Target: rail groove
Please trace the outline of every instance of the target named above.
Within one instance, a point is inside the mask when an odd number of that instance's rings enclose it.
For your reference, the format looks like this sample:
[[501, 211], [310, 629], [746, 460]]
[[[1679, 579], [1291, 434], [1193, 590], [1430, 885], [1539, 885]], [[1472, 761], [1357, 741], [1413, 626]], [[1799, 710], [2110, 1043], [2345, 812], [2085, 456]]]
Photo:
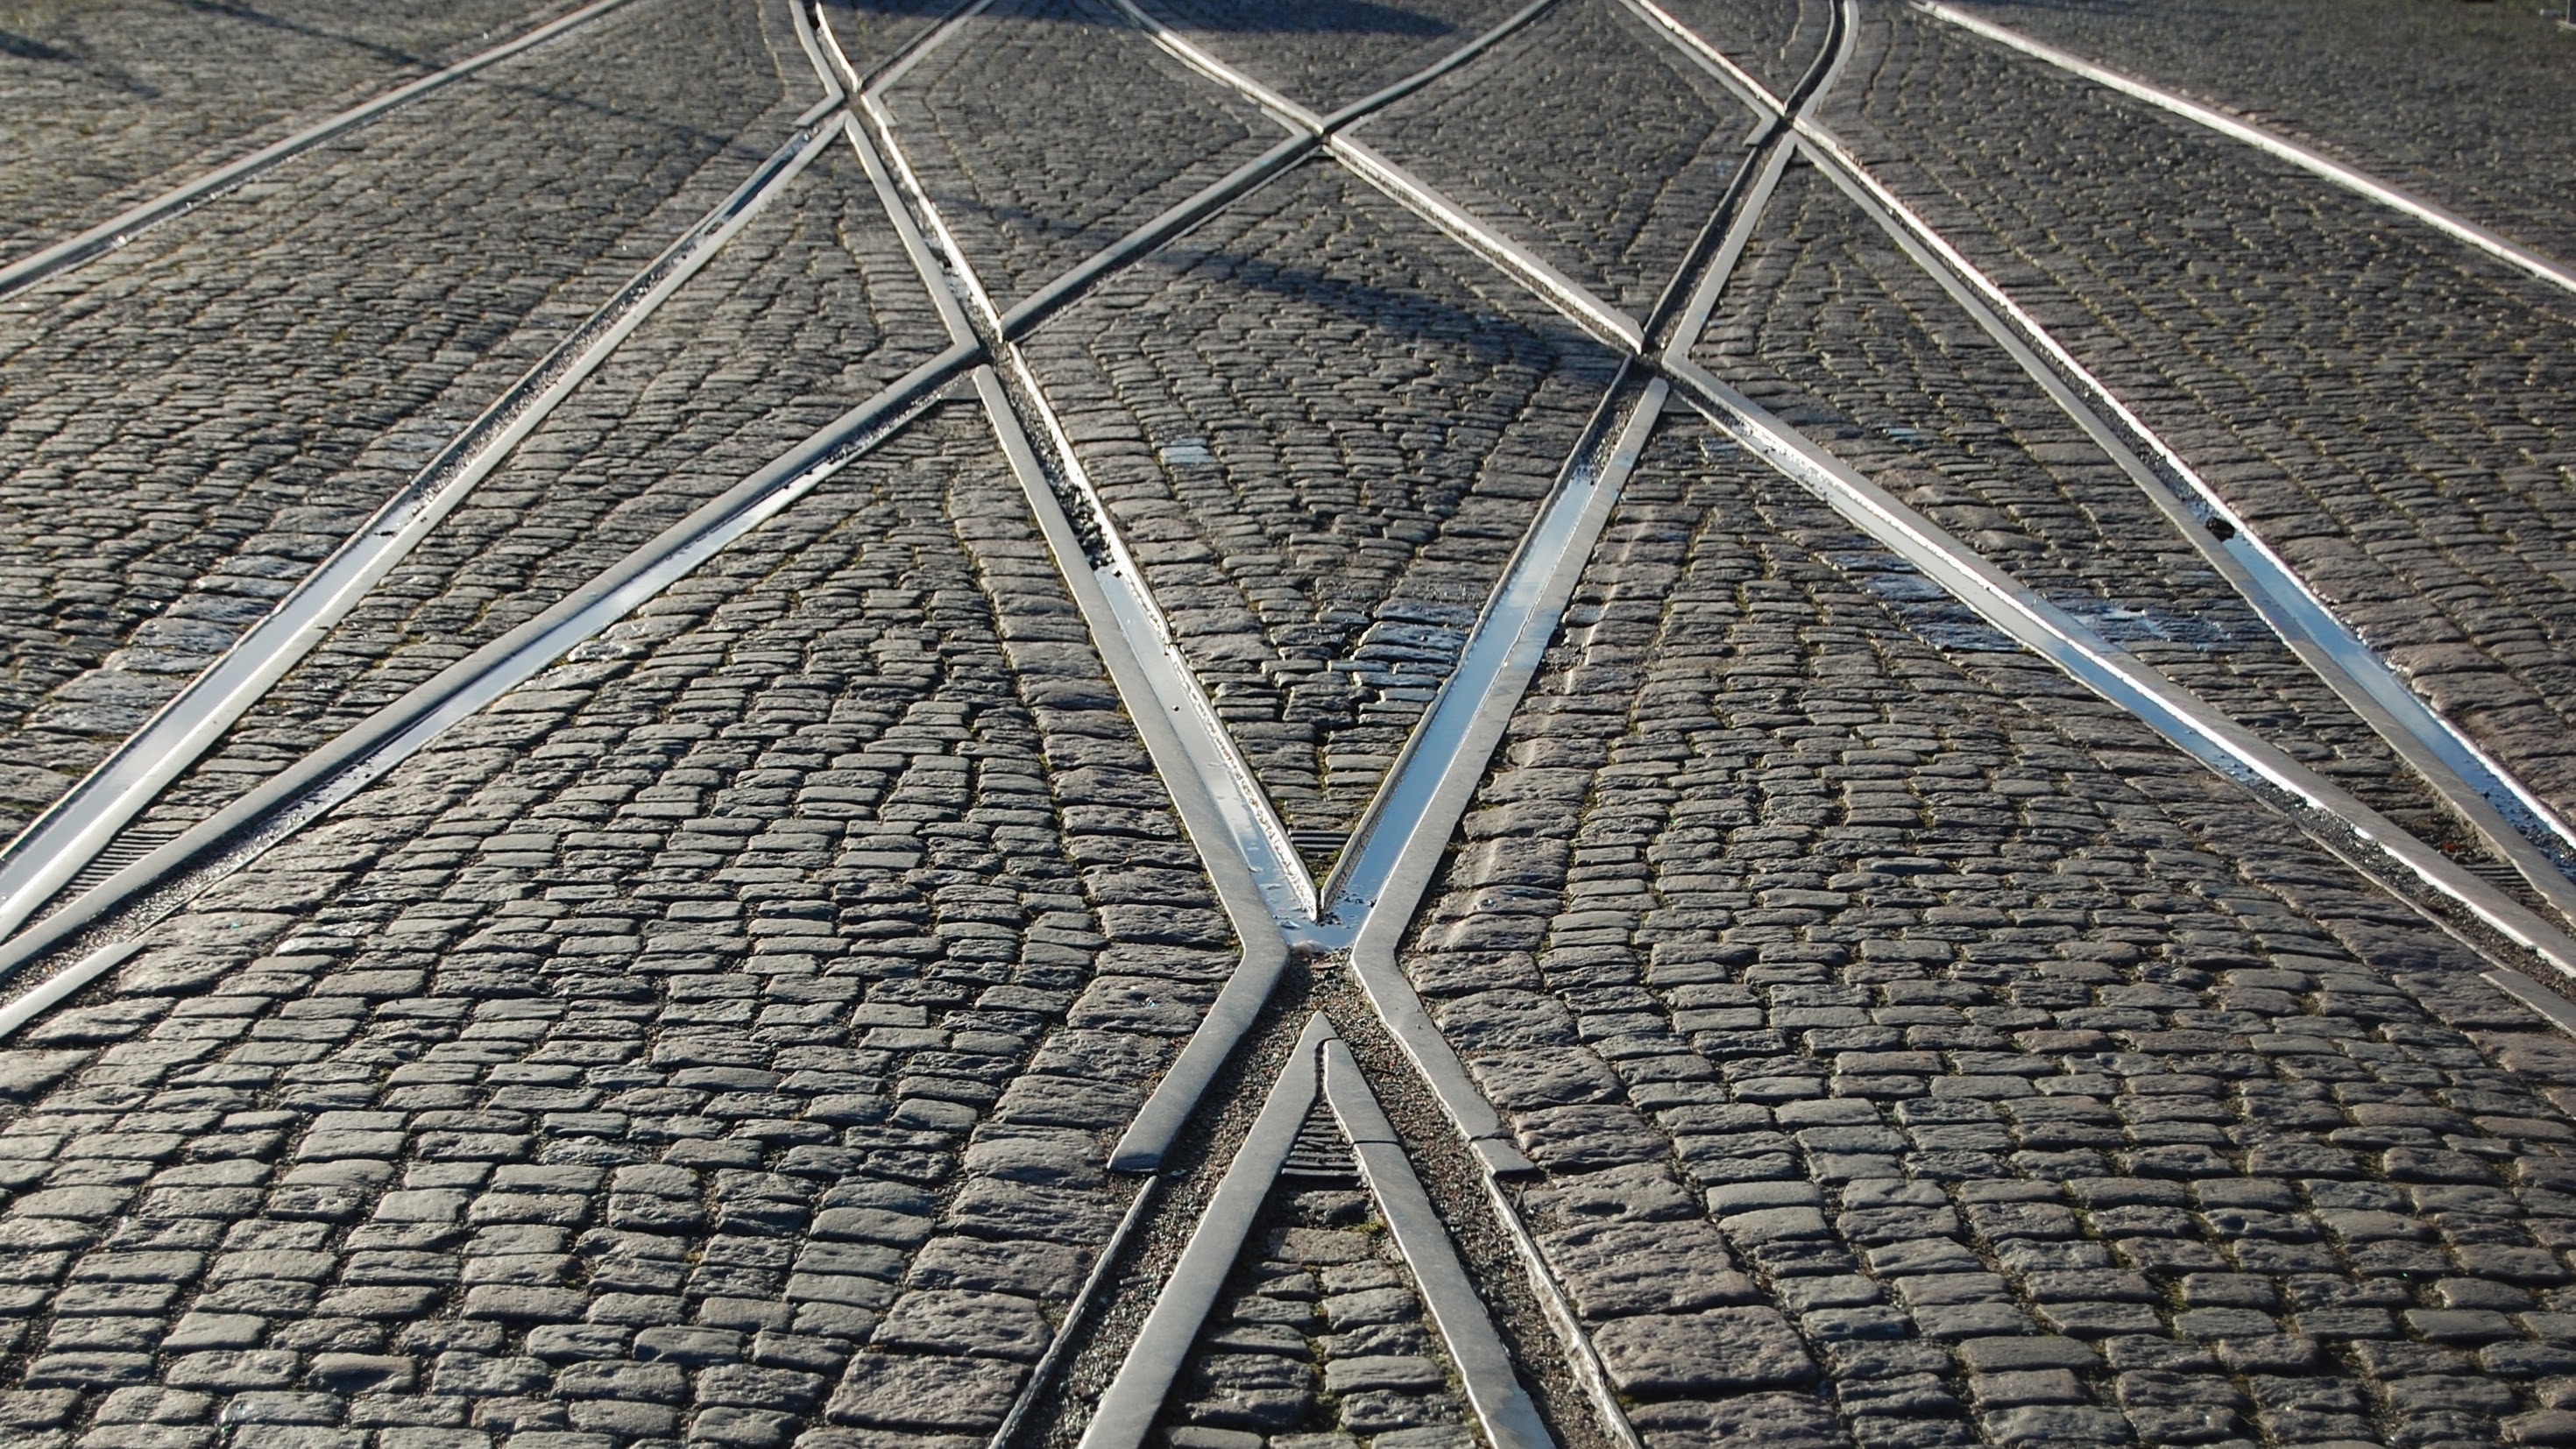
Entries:
[[1290, 1155], [1302, 1127], [1320, 1097], [1355, 1155], [1357, 1170], [1413, 1279], [1476, 1419], [1493, 1449], [1555, 1449], [1555, 1440], [1541, 1420], [1443, 1223], [1355, 1059], [1325, 1014], [1313, 1013], [1274, 1081], [1247, 1136], [1237, 1149], [1079, 1441], [1079, 1449], [1135, 1449], [1143, 1443]]
[[2449, 209], [2331, 158], [2261, 125], [2088, 60], [1937, 0], [1915, 0], [1914, 8], [1924, 14], [2219, 133], [2409, 217], [2552, 286], [2576, 293], [2576, 269], [2516, 242]]
[[639, 328], [802, 171], [834, 128], [806, 125], [767, 158], [734, 192], [637, 273], [494, 401], [295, 588], [0, 852], [0, 938], [17, 930], [115, 841], [119, 831], [204, 753], [485, 479]]
[[334, 115], [136, 205], [96, 226], [0, 267], [0, 300], [5, 300], [49, 278], [66, 273], [120, 247], [145, 230], [177, 216], [334, 137], [365, 124], [394, 109], [556, 37], [625, 4], [629, 0], [596, 0], [591, 4], [518, 37]]

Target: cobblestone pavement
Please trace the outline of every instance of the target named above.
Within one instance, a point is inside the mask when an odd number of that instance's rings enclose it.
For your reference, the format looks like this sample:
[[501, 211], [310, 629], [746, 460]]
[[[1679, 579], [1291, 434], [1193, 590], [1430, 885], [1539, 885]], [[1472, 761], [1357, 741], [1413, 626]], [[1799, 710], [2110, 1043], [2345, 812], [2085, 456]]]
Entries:
[[1480, 71], [1459, 73], [1399, 103], [1367, 127], [1368, 139], [1459, 201], [1513, 231], [1573, 277], [1637, 317], [1648, 309], [1703, 225], [1730, 177], [1752, 116], [1716, 83], [1634, 17], [1615, 6], [1561, 7], [1500, 46], [1493, 66], [1507, 81]]
[[[0, 800], [13, 828], [52, 804], [808, 119], [817, 146], [400, 558], [151, 787], [142, 811], [0, 966], [0, 1445], [61, 1449], [1660, 1449], [2098, 1445], [2298, 1449], [2576, 1444], [2576, 1014], [2546, 983], [2576, 940], [2286, 644], [2110, 457], [1809, 154], [1749, 187], [1785, 142], [1650, 15], [1619, 0], [1249, 3], [1109, 0], [639, 1], [343, 137], [0, 305]], [[2572, 805], [2566, 302], [2348, 194], [1892, 3], [1661, 0], [1659, 8], [1783, 96], [1838, 42], [1849, 60], [1813, 116], [2163, 437], [2439, 708], [2556, 809]], [[0, 12], [2, 245], [23, 251], [310, 119], [561, 12], [190, 6]], [[2290, 0], [2216, 10], [1988, 9], [2046, 39], [2240, 106], [2548, 247], [2559, 190], [2495, 159], [2549, 76], [2487, 57], [2521, 15], [2360, 34]], [[2324, 807], [2193, 755], [2004, 632], [1964, 565], [1993, 566], [2204, 702], [2469, 869], [2416, 876]], [[1740, 394], [1965, 551], [1918, 568], [1906, 518], [1820, 497], [1711, 422]], [[1635, 318], [1728, 267], [1702, 331], [1632, 357], [1490, 260], [1517, 246]], [[1440, 194], [1389, 196], [1334, 135], [1308, 140], [1209, 73], [1228, 65], [1340, 125]], [[1318, 917], [1244, 845], [1273, 817], [1331, 909]], [[334, 777], [334, 750], [418, 699], [473, 687]], [[1002, 332], [1001, 311], [1100, 259], [1056, 310]], [[2296, 27], [2297, 47], [2190, 46]]]
[[[0, 727], [10, 735], [5, 793], [16, 819], [42, 806], [206, 662], [393, 490], [387, 476], [414, 467], [674, 232], [732, 188], [816, 93], [781, 17], [766, 28], [755, 11], [640, 3], [397, 112], [135, 241], [86, 271], [0, 307], [0, 530], [11, 560], [0, 598], [9, 626], [0, 640]], [[630, 97], [677, 88], [665, 110], [642, 109]], [[684, 64], [664, 44], [686, 34], [697, 54]]]
[[[2021, 580], [2420, 834], [2454, 843], [2459, 835], [2417, 778], [2399, 768], [2389, 747], [2298, 659], [2080, 428], [2033, 389], [2018, 367], [1811, 166], [1791, 170], [1744, 259], [1743, 317], [1722, 306], [1700, 352], [1724, 377], [1834, 447], [1879, 484], [2014, 571]], [[1915, 575], [1877, 573], [1869, 584], [1896, 601], [1941, 597]], [[1978, 623], [1951, 639], [2006, 644]]]
[[0, 186], [0, 257], [10, 258], [107, 218], [122, 207], [385, 90], [539, 25], [575, 6], [532, 6], [517, 0], [375, 6], [360, 11], [302, 0], [260, 5], [129, 3], [75, 5], [17, 0], [0, 10], [0, 129], [10, 137], [14, 160]]
[[1607, 352], [1396, 206], [1336, 169], [1305, 168], [1043, 328], [1027, 347], [1083, 462], [1167, 613], [1177, 642], [1291, 829], [1310, 833], [1308, 853], [1328, 865], [1452, 666], [1483, 603], [1616, 366]]
[[2569, 597], [2560, 545], [2572, 455], [2568, 371], [2576, 352], [2568, 301], [2340, 191], [2299, 183], [2246, 149], [1908, 11], [1863, 28], [1854, 80], [1827, 104], [1828, 121], [2045, 322], [2076, 338], [2093, 367], [2189, 458], [2417, 688], [2518, 770], [2564, 815], [2576, 793], [2557, 741], [2567, 726]]
[[[846, 148], [812, 164], [687, 290], [645, 323], [593, 381], [548, 420], [282, 681], [145, 818], [143, 829], [171, 836], [467, 653], [530, 618], [770, 457], [923, 359], [938, 327], [929, 302]], [[370, 486], [389, 494], [400, 477], [376, 477]]]
[[2555, 258], [2576, 250], [2576, 144], [2562, 128], [2533, 127], [2530, 116], [2564, 111], [2576, 98], [2568, 64], [2576, 36], [2558, 26], [2567, 9], [2535, 3], [2450, 8], [2383, 0], [2325, 6], [2298, 0], [2229, 0], [2184, 6], [2099, 3], [1980, 5], [1977, 13], [2117, 69], [2215, 101], [2276, 128], [2287, 128], [2384, 178], [2485, 219]]
[[912, 71], [886, 98], [931, 199], [950, 220], [966, 258], [1004, 308], [1135, 225], [1248, 160], [1277, 139], [1277, 130], [1248, 105], [1196, 83], [1187, 70], [1118, 18], [1106, 0], [1002, 0]]

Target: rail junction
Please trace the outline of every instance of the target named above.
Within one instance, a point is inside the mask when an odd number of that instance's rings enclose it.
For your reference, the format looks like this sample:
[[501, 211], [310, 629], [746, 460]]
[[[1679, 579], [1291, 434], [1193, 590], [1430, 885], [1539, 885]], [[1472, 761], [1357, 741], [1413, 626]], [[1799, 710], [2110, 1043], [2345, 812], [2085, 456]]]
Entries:
[[2576, 40], [2546, 12], [2401, 0], [2241, 0], [2197, 10], [1840, 0], [746, 0], [197, 5], [1, 10], [0, 436], [0, 1443], [55, 1449], [1425, 1449], [2576, 1444], [2576, 141], [2522, 129], [2576, 101]]

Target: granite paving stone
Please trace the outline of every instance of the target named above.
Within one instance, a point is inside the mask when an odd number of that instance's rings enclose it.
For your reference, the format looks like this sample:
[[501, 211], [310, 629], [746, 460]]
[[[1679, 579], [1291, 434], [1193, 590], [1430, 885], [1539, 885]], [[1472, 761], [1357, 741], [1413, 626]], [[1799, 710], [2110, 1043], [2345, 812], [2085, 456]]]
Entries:
[[1030, 363], [1170, 623], [1177, 643], [1285, 820], [1319, 866], [1330, 861], [1429, 702], [1616, 367], [1607, 351], [1358, 182], [1316, 163], [1275, 184], [1040, 329], [1025, 346]]
[[1202, 80], [1124, 19], [1106, 0], [1002, 0], [963, 25], [953, 40], [928, 54], [882, 100], [906, 157], [997, 306], [1005, 308], [1150, 217], [1213, 182], [1286, 137], [1281, 128], [1232, 92]]
[[2563, 133], [2527, 126], [2526, 117], [2566, 107], [2571, 101], [2564, 8], [2533, 4], [2443, 10], [2379, 0], [2352, 6], [2319, 6], [2300, 0], [2235, 0], [2182, 6], [1978, 4], [1976, 13], [2093, 60], [2245, 115], [2419, 195], [2434, 199], [2563, 261], [2576, 253], [2576, 148]]
[[120, 211], [295, 131], [578, 8], [570, 4], [531, 5], [522, 0], [474, 0], [457, 5], [398, 4], [359, 11], [301, 0], [257, 6], [17, 3], [0, 22], [0, 120], [19, 159], [0, 182], [0, 254], [13, 260], [105, 220]]
[[1822, 54], [1830, 20], [1830, 8], [1821, 0], [1655, 0], [1659, 8], [1755, 76], [1777, 96], [1788, 95]]
[[823, 155], [633, 336], [446, 518], [141, 820], [142, 831], [173, 835], [478, 647], [524, 622], [932, 353], [940, 336], [928, 296], [909, 266], [853, 155], [838, 148]]
[[1433, 64], [1512, 15], [1519, 8], [1503, 0], [1324, 0], [1314, 4], [1284, 7], [1239, 0], [1162, 0], [1140, 8], [1186, 35], [1193, 44], [1320, 115], [1361, 100]]
[[2389, 212], [2207, 132], [1930, 20], [1890, 10], [1863, 27], [1851, 85], [1829, 96], [1824, 118], [1890, 183], [2048, 325], [2199, 470], [2424, 695], [2564, 815], [2576, 798], [2555, 741], [2565, 733], [2568, 658], [2563, 549], [2569, 488], [2569, 298]]
[[[2492, 970], [2535, 967], [2438, 901], [2378, 879], [2047, 664], [1677, 404], [1658, 418], [1401, 940], [1397, 963], [1530, 1166], [1487, 1178], [1333, 949], [1305, 940], [1150, 1178], [1108, 1159], [1250, 951], [1111, 680], [1065, 574], [1131, 558], [1177, 650], [1319, 874], [1396, 764], [1621, 362], [1503, 270], [1319, 153], [1067, 301], [1015, 358], [1116, 540], [1057, 558], [966, 379], [815, 488], [375, 778], [73, 946], [6, 967], [7, 998], [125, 930], [136, 948], [0, 1033], [0, 1445], [51, 1449], [1073, 1449], [1193, 1231], [1303, 1003], [1332, 1015], [1384, 1108], [1369, 1161], [1409, 1160], [1527, 1397], [1563, 1449], [2423, 1448], [2576, 1442], [2576, 1044]], [[821, 93], [785, 4], [634, 0], [606, 20], [348, 135], [0, 310], [0, 825], [30, 817], [236, 636], [521, 372], [752, 169]], [[1900, 7], [1864, 7], [1824, 119], [2175, 443], [2423, 691], [2563, 807], [2570, 783], [2565, 299], [2253, 153]], [[569, 592], [950, 342], [856, 155], [833, 142], [169, 789], [120, 852], [184, 829]], [[2469, 865], [2496, 873], [2139, 492], [1834, 186], [1792, 165], [1693, 357], [2023, 580]], [[1003, 307], [1289, 134], [1105, 0], [824, 0], [810, 9], [865, 74], [940, 40], [872, 101], [958, 250]], [[1, 251], [559, 11], [28, 1], [0, 15]], [[1565, 0], [1356, 133], [1623, 310], [1663, 296], [1752, 139], [1753, 114], [1628, 4]], [[2248, 111], [2533, 237], [2562, 227], [2561, 136], [2512, 141], [2563, 92], [2531, 14], [2277, 0], [2134, 7], [1983, 8]], [[1487, 1429], [1336, 1118], [1315, 1108], [1142, 1442], [1149, 1449], [1473, 1449]], [[1185, 40], [1321, 111], [1417, 71], [1513, 12], [1509, 0], [1138, 0]], [[1785, 93], [1833, 29], [1825, 0], [1656, 0]]]
[[[2488, 854], [2382, 740], [2294, 655], [2145, 494], [1973, 321], [1811, 166], [1789, 170], [1696, 354], [1704, 364], [2054, 603], [2423, 838], [2510, 880], [2512, 868]], [[1912, 572], [1870, 574], [1870, 586], [1896, 599], [1929, 592]]]
[[[643, 0], [583, 31], [580, 50], [545, 45], [299, 158], [266, 179], [150, 232], [97, 263], [13, 300], [0, 316], [0, 530], [12, 562], [0, 586], [0, 730], [13, 737], [0, 790], [12, 824], [32, 816], [274, 602], [389, 494], [394, 465], [418, 465], [594, 303], [574, 279], [595, 266], [619, 282], [748, 173], [815, 91], [781, 14]], [[505, 363], [446, 397], [464, 373], [519, 332], [533, 332]], [[683, 37], [698, 53], [684, 65], [669, 47]], [[781, 71], [778, 40], [805, 76]]]
[[1704, 226], [1743, 152], [1754, 114], [1651, 27], [1612, 0], [1569, 0], [1471, 62], [1360, 124], [1356, 134], [1632, 317], [1643, 318]]
[[1319, 1105], [1305, 1127], [1291, 1171], [1275, 1185], [1224, 1291], [1199, 1332], [1165, 1409], [1163, 1435], [1175, 1449], [1331, 1449], [1364, 1441], [1394, 1449], [1458, 1449], [1484, 1441], [1454, 1384], [1456, 1372], [1428, 1318], [1415, 1282], [1357, 1175], [1356, 1166], [1327, 1108]]
[[[449, 1429], [480, 1444], [536, 1434], [776, 1444], [819, 1422], [990, 1428], [1130, 1191], [1098, 1166], [1173, 1041], [1097, 1005], [1121, 981], [1201, 1002], [1232, 957], [1206, 884], [1175, 858], [1157, 888], [1166, 916], [1205, 922], [1197, 945], [1119, 927], [1120, 864], [1179, 837], [1168, 807], [1122, 803], [1159, 796], [980, 417], [952, 409], [886, 447], [615, 629], [612, 650], [567, 663], [436, 744], [164, 925], [122, 972], [8, 1047], [28, 1086], [0, 1132], [40, 1172], [13, 1177], [0, 1229], [45, 1297], [10, 1310], [15, 1415], [165, 1425], [185, 1443], [258, 1425]], [[1121, 1084], [1105, 1096], [1045, 1092], [1116, 1063]], [[889, 1402], [888, 1384], [937, 1384]]]
[[[2547, 1411], [2560, 1322], [2541, 1310], [2564, 1286], [2562, 1053], [2534, 1073], [2537, 1018], [2483, 984], [2462, 948], [2030, 656], [1936, 643], [1851, 562], [1869, 548], [1829, 511], [1695, 426], [1668, 422], [1620, 504], [1545, 668], [1465, 822], [1463, 845], [1420, 923], [1406, 967], [1541, 1171], [1522, 1204], [1649, 1444], [1708, 1442], [1713, 1406], [1768, 1396], [1778, 1442], [2202, 1443], [2252, 1437], [2421, 1443], [2501, 1437], [2504, 1417]], [[2313, 1394], [2314, 1410], [2266, 1404], [2247, 1384]]]

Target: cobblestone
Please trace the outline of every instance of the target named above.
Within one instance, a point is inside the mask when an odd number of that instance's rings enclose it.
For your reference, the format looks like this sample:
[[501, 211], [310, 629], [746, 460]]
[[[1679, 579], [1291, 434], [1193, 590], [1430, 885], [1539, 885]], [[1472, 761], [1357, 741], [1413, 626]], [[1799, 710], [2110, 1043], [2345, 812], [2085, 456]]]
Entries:
[[1025, 350], [1171, 623], [1180, 647], [1308, 855], [1329, 861], [1456, 659], [1466, 634], [1615, 368], [1608, 354], [1398, 209], [1334, 170], [1313, 165], [1276, 184], [1038, 331]]
[[1144, 8], [1223, 61], [1320, 114], [1353, 103], [1432, 64], [1516, 12], [1508, 0], [1329, 0], [1293, 7], [1266, 6], [1244, 0], [1167, 0]]
[[2219, 489], [2417, 688], [2563, 813], [2576, 801], [2562, 752], [2568, 630], [2559, 548], [2570, 464], [2567, 359], [2576, 356], [2563, 304], [2388, 212], [2260, 160], [2243, 148], [1934, 22], [1888, 11], [1864, 30], [1850, 85], [1834, 92], [1826, 118], [1895, 187], [2060, 335]]
[[1775, 95], [1786, 96], [1821, 54], [1830, 22], [1830, 8], [1820, 0], [1656, 0], [1660, 8], [1764, 82]]
[[1282, 131], [1247, 103], [1197, 77], [1127, 22], [1104, 0], [1004, 0], [972, 20], [951, 43], [933, 52], [885, 96], [907, 156], [997, 305], [1007, 307], [1059, 273], [1283, 139]]
[[[0, 1130], [16, 1170], [0, 1225], [37, 1292], [4, 1321], [25, 1358], [13, 1414], [198, 1426], [267, 1423], [454, 1428], [479, 1445], [516, 1432], [780, 1443], [811, 1422], [989, 1430], [1120, 1206], [1096, 1165], [1171, 1043], [1121, 1010], [1121, 985], [1199, 1001], [1229, 962], [1225, 932], [1131, 737], [978, 419], [963, 414], [862, 463], [618, 629], [626, 658], [568, 665], [440, 742], [166, 926], [112, 984], [11, 1044], [30, 1093]], [[1162, 855], [1152, 928], [1131, 925], [1134, 864]]]
[[355, 12], [306, 0], [284, 0], [263, 6], [13, 5], [0, 25], [0, 128], [9, 132], [17, 161], [0, 181], [0, 254], [14, 259], [106, 219], [117, 211], [334, 113], [537, 26], [575, 6], [487, 0], [458, 5], [396, 5]]
[[[0, 333], [0, 535], [12, 561], [0, 585], [0, 731], [14, 737], [1, 790], [14, 825], [49, 801], [289, 588], [419, 463], [590, 306], [576, 277], [593, 266], [620, 280], [733, 185], [775, 141], [754, 128], [801, 110], [811, 79], [785, 84], [758, 13], [643, 1], [580, 32], [581, 62], [550, 44], [385, 118], [8, 306]], [[514, 361], [449, 394], [476, 361], [505, 348]], [[685, 35], [697, 53], [682, 64], [669, 47]], [[628, 103], [641, 90], [666, 96], [649, 109]]]
[[1361, 125], [1364, 138], [1630, 315], [1643, 317], [1712, 213], [1740, 155], [1753, 118], [1745, 108], [1655, 31], [1610, 0], [1579, 0], [1547, 15], [1495, 46], [1490, 59], [1447, 76]]
[[[1176, 1449], [1247, 1449], [1258, 1443], [1285, 1449], [1334, 1449], [1366, 1439], [1393, 1449], [1458, 1449], [1481, 1441], [1451, 1383], [1455, 1375], [1425, 1314], [1418, 1291], [1341, 1148], [1339, 1180], [1285, 1179], [1279, 1186], [1223, 1297], [1201, 1331], [1168, 1410], [1165, 1434]], [[1309, 1136], [1336, 1131], [1321, 1117], [1308, 1128]]]
[[[1388, 1120], [1367, 1126], [1377, 1169], [1408, 1157], [1480, 1305], [1399, 1253], [1329, 1113], [1318, 1108], [1148, 1436], [1163, 1449], [1466, 1449], [1486, 1438], [1425, 1299], [1479, 1307], [1567, 1449], [1601, 1449], [1597, 1404], [1559, 1358], [1558, 1305], [1646, 1446], [2452, 1446], [2576, 1438], [2576, 1046], [2482, 975], [2493, 964], [1675, 409], [1657, 422], [1400, 963], [1535, 1171], [1489, 1182], [1329, 955], [1291, 956], [1282, 995], [1330, 1008]], [[992, 429], [964, 388], [550, 668], [178, 907], [138, 951], [0, 1040], [0, 1436], [12, 1449], [1066, 1449], [1130, 1347], [1259, 1091], [1292, 1003], [1274, 1000], [1217, 1074], [1154, 1183], [1105, 1166], [1245, 949], [1094, 648]], [[0, 314], [0, 785], [31, 813], [273, 598], [643, 259], [704, 212], [813, 102], [786, 9], [638, 0], [580, 41], [395, 114]], [[2496, 750], [2562, 796], [2563, 306], [2417, 230], [1908, 11], [1870, 10], [1828, 119], [2093, 362], [2365, 628]], [[1024, 338], [1025, 360], [1222, 720], [1318, 872], [1445, 681], [1465, 636], [1618, 368], [1565, 319], [1324, 156], [1284, 171]], [[146, 833], [170, 832], [535, 613], [948, 340], [854, 158], [834, 146], [643, 327], [161, 802]], [[2441, 822], [2317, 681], [2303, 675], [2125, 479], [1812, 171], [1793, 169], [1697, 357], [1975, 546], [2238, 717], [2430, 833]], [[1005, 304], [1285, 134], [1098, 0], [1010, 0], [962, 24], [885, 98], [962, 252]], [[1707, 219], [1752, 118], [1612, 0], [1570, 0], [1360, 133], [1619, 306], [1642, 312]], [[275, 86], [239, 56], [156, 56], [174, 76], [168, 116], [106, 106], [78, 162], [0, 178], [0, 195], [98, 197], [453, 52], [483, 11], [307, 18], [292, 7], [154, 12], [115, 45], [295, 36]], [[1485, 0], [1151, 11], [1302, 103], [1328, 109], [1409, 74], [1511, 9]], [[2365, 113], [2352, 78], [2393, 42], [2318, 34], [2189, 60], [2400, 169], [2481, 146], [2510, 101], [2483, 96], [2455, 123]], [[1823, 0], [1672, 0], [1676, 13], [1786, 91], [1827, 33]], [[2192, 29], [2304, 14], [2300, 0], [2118, 19], [2098, 6], [2030, 20], [2154, 71]], [[0, 78], [62, 61], [142, 76], [91, 27], [126, 10], [0, 20]], [[863, 72], [931, 33], [945, 5], [826, 3], [820, 15]], [[2464, 163], [2461, 192], [2529, 224], [2547, 210]], [[2429, 69], [2456, 79], [2477, 43], [2426, 42]]]
[[[1811, 167], [1789, 171], [1698, 354], [1728, 380], [2051, 600], [2426, 839], [2483, 858], [2471, 839], [2374, 733], [2292, 654], [2141, 491], [1967, 316]], [[1913, 612], [1915, 625], [1955, 643], [2009, 644], [1910, 571], [1867, 574], [1869, 585]]]
[[2576, 254], [2576, 142], [2526, 119], [2576, 104], [2566, 66], [2569, 36], [2554, 27], [2564, 7], [2505, 5], [2462, 10], [2428, 9], [2389, 0], [2329, 7], [2293, 0], [2189, 6], [1979, 4], [1977, 13], [2093, 60], [2227, 106], [2426, 197], [2433, 197], [2558, 259]]
[[[156, 805], [141, 824], [146, 833], [175, 834], [474, 649], [538, 614], [621, 557], [929, 355], [939, 334], [929, 299], [904, 257], [854, 155], [837, 148], [817, 160], [566, 402]], [[384, 475], [376, 484], [389, 494], [404, 480]]]
[[[1863, 546], [1819, 504], [1670, 427], [1630, 485], [1559, 643], [1482, 791], [1407, 965], [1543, 1174], [1524, 1203], [1649, 1444], [1706, 1442], [1712, 1405], [1770, 1394], [1765, 1442], [2212, 1442], [2265, 1432], [2284, 1440], [2492, 1441], [2503, 1418], [2549, 1402], [2538, 1383], [2571, 1349], [2548, 1308], [2569, 1278], [2561, 1145], [2572, 1131], [2533, 1018], [2481, 983], [2459, 949], [2270, 820], [2251, 818], [2227, 787], [2025, 655], [1940, 650], [1910, 629], [1848, 562]], [[1611, 1275], [1590, 1247], [1609, 1228], [1627, 1234]], [[1800, 1391], [1820, 1383], [1838, 1422]]]

